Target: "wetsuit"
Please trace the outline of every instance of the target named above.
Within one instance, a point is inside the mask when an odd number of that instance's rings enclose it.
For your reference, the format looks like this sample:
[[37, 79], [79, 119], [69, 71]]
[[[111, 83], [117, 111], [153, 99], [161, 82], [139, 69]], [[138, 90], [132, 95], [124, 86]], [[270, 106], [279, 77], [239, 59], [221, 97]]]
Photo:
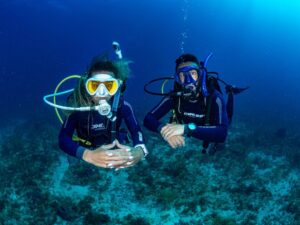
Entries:
[[[201, 140], [208, 142], [215, 142], [220, 143], [225, 141], [227, 135], [228, 125], [228, 119], [227, 115], [225, 102], [221, 94], [216, 90], [209, 96], [205, 98], [201, 95], [196, 100], [192, 101], [186, 100], [182, 98], [178, 98], [166, 97], [162, 99], [160, 103], [149, 112], [146, 116], [144, 120], [144, 126], [150, 130], [156, 132], [160, 132], [161, 128], [166, 125], [159, 120], [164, 116], [170, 111], [174, 109], [176, 111], [176, 115], [180, 124], [196, 123], [197, 127], [190, 135]], [[209, 118], [205, 118], [207, 113], [208, 105], [210, 105]]]
[[[59, 138], [59, 147], [65, 152], [70, 155], [81, 159], [84, 151], [86, 148], [93, 149], [98, 147], [104, 144], [108, 144], [112, 142], [111, 137], [111, 127], [112, 123], [106, 116], [102, 116], [96, 111], [90, 111], [82, 112], [76, 111], [66, 118], [64, 122], [60, 131]], [[134, 146], [140, 144], [144, 144], [143, 136], [139, 125], [136, 119], [132, 108], [130, 104], [121, 98], [117, 112], [116, 129], [116, 138], [122, 143], [121, 137], [120, 128], [123, 119], [131, 135], [131, 138]], [[77, 142], [72, 140], [72, 137], [75, 131], [76, 131], [78, 137], [91, 143], [91, 145], [86, 145], [82, 142]]]

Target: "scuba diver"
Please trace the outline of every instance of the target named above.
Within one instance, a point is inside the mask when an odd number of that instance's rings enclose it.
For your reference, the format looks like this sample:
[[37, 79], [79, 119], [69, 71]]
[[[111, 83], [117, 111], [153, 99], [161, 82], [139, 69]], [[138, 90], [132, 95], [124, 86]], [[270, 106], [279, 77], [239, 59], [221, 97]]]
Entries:
[[[233, 112], [233, 95], [241, 92], [248, 88], [237, 88], [212, 75], [219, 75], [215, 72], [208, 72], [206, 68], [207, 61], [211, 57], [211, 53], [204, 62], [198, 61], [197, 57], [191, 54], [184, 54], [176, 59], [175, 76], [156, 79], [149, 82], [145, 85], [144, 89], [148, 94], [165, 96], [146, 116], [144, 120], [144, 126], [154, 132], [159, 132], [165, 141], [173, 148], [177, 148], [185, 145], [185, 137], [194, 137], [203, 141], [202, 153], [208, 152], [213, 155], [220, 145], [225, 142], [227, 136], [228, 128], [232, 118]], [[174, 79], [174, 89], [168, 93], [156, 93], [149, 90], [148, 85], [157, 81]], [[226, 91], [228, 95], [228, 100], [226, 105], [218, 82], [220, 81], [226, 84]], [[159, 120], [165, 115], [172, 110], [172, 114], [169, 123], [164, 123]]]
[[[80, 77], [76, 87], [71, 92], [67, 100], [68, 106], [62, 106], [48, 101], [47, 98], [67, 93], [70, 91], [49, 95], [44, 97], [45, 102], [59, 109], [72, 111], [64, 121], [59, 134], [59, 147], [66, 153], [70, 155], [83, 160], [97, 167], [120, 169], [129, 167], [134, 165], [146, 156], [148, 152], [144, 144], [143, 134], [134, 114], [133, 110], [130, 104], [124, 100], [122, 93], [125, 89], [125, 82], [129, 73], [129, 62], [125, 60], [111, 61], [104, 57], [95, 57], [92, 61], [88, 69], [86, 74]], [[124, 132], [122, 132], [121, 124], [123, 120], [129, 130], [134, 148], [124, 144]], [[120, 49], [115, 49], [116, 53], [120, 53]], [[77, 136], [73, 136], [76, 131]]]

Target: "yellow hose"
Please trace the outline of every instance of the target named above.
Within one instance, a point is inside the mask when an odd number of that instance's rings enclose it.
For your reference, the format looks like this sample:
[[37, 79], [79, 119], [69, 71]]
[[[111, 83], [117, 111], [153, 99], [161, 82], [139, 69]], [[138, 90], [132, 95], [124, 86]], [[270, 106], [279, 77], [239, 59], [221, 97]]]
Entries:
[[[81, 76], [79, 75], [71, 75], [65, 78], [61, 81], [59, 83], [56, 87], [54, 93], [55, 95], [58, 91], [58, 90], [62, 84], [66, 81], [70, 79], [77, 78], [79, 78], [80, 80]], [[61, 123], [62, 125], [63, 123], [63, 119], [62, 119], [60, 114], [57, 108], [55, 106], [55, 111], [58, 118]], [[53, 99], [54, 104], [56, 104], [56, 96], [54, 96]]]
[[164, 94], [164, 88], [165, 84], [169, 81], [166, 79], [163, 83], [161, 89], [161, 93]]
[[[71, 75], [65, 78], [61, 81], [59, 83], [56, 87], [54, 93], [55, 94], [57, 93], [61, 85], [66, 81], [70, 79], [76, 78], [80, 79], [82, 77], [79, 75]], [[79, 141], [87, 145], [91, 145], [92, 144], [88, 141], [82, 139], [75, 135], [73, 135], [72, 140], [75, 141], [79, 142]], [[63, 119], [62, 119], [60, 114], [57, 108], [55, 106], [55, 111], [58, 118], [61, 123], [62, 125], [63, 123]], [[54, 94], [53, 101], [55, 105], [56, 103], [56, 97]]]

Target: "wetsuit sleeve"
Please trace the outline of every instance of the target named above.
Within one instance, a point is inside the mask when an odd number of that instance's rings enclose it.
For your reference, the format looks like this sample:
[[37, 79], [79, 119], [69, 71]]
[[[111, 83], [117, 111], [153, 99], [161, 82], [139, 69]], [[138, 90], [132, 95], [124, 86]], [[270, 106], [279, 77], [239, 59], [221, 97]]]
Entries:
[[84, 153], [84, 148], [77, 143], [72, 140], [72, 137], [75, 131], [77, 118], [75, 113], [74, 113], [69, 116], [66, 119], [63, 124], [59, 134], [59, 147], [66, 153], [77, 158], [82, 159], [83, 151]]
[[135, 146], [139, 144], [144, 144], [144, 138], [140, 127], [137, 121], [133, 110], [131, 106], [128, 102], [124, 101], [123, 105], [121, 110], [122, 116], [131, 135], [134, 147]]
[[217, 94], [213, 99], [211, 104], [210, 117], [210, 124], [212, 125], [206, 126], [199, 126], [193, 131], [191, 135], [195, 137], [204, 141], [221, 143], [225, 141], [227, 135], [228, 127], [228, 118], [226, 110], [225, 102], [222, 96]]
[[173, 101], [170, 97], [166, 97], [162, 99], [160, 103], [151, 110], [146, 116], [144, 120], [144, 126], [150, 130], [156, 132], [160, 132], [161, 127], [165, 125], [159, 121], [162, 117], [166, 115], [173, 107]]

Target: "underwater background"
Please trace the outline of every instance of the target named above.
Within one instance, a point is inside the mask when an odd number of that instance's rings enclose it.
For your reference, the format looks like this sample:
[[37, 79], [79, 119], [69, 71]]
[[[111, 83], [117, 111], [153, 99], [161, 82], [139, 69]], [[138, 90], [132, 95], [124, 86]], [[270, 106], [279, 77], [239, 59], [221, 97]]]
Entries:
[[[0, 224], [150, 224], [184, 225], [191, 224], [215, 225], [220, 224], [294, 224], [300, 224], [300, 106], [299, 69], [300, 47], [300, 2], [295, 0], [238, 0], [213, 0], [209, 1], [199, 0], [88, 0], [0, 0], [0, 108]], [[82, 163], [69, 164], [67, 157], [58, 147], [57, 140], [60, 124], [52, 108], [43, 102], [43, 96], [52, 93], [59, 82], [68, 75], [84, 73], [92, 57], [107, 52], [114, 57], [111, 45], [113, 40], [120, 43], [124, 58], [133, 60], [131, 76], [127, 83], [126, 98], [133, 106], [141, 124], [144, 116], [161, 98], [145, 94], [143, 88], [145, 83], [154, 78], [174, 75], [175, 60], [182, 52], [196, 54], [202, 61], [211, 51], [213, 55], [208, 64], [208, 70], [220, 72], [220, 77], [229, 83], [244, 87], [250, 85], [250, 89], [235, 97], [235, 109], [233, 122], [226, 143], [226, 149], [211, 156], [201, 154], [201, 142], [195, 139], [188, 140], [186, 147], [174, 151], [156, 134], [143, 130], [148, 140], [147, 144], [150, 154], [146, 160], [127, 170], [113, 171], [95, 168]], [[71, 80], [64, 88], [74, 85]]]

